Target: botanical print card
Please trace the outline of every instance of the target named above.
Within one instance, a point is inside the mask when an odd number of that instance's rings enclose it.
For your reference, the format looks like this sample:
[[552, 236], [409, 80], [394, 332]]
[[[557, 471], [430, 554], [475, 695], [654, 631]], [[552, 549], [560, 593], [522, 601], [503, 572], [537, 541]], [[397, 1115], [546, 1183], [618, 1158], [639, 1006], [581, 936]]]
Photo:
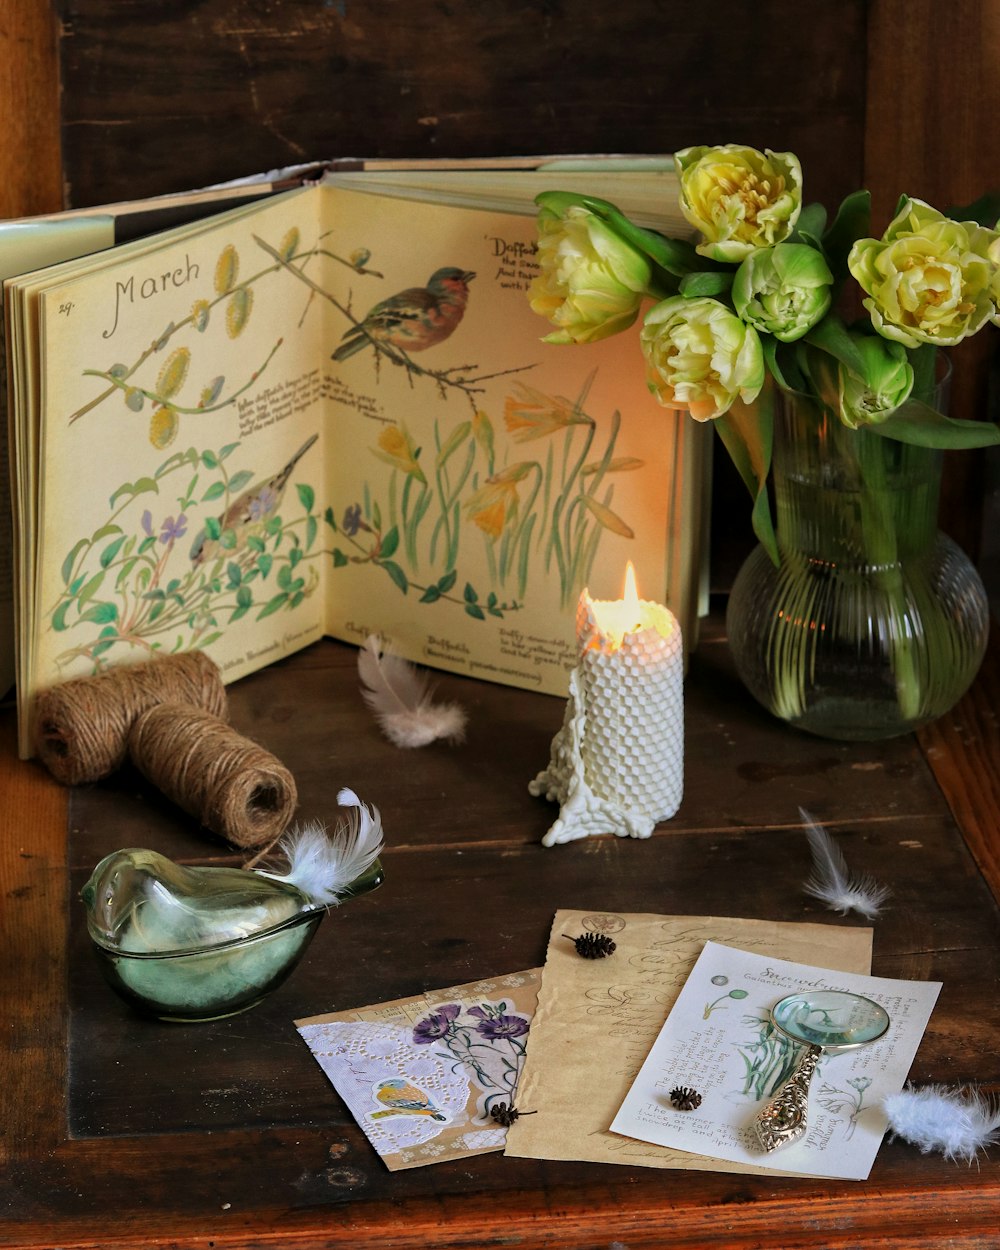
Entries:
[[[509, 1129], [505, 1154], [521, 1157], [578, 1160], [664, 1168], [723, 1170], [717, 1160], [616, 1135], [608, 1129], [707, 940], [723, 942], [766, 955], [863, 973], [871, 969], [872, 930], [855, 926], [775, 922], [752, 919], [560, 910], [554, 919], [518, 1102], [538, 1114], [521, 1118]], [[617, 943], [615, 952], [604, 960], [581, 959], [569, 937], [604, 931]], [[737, 1000], [723, 998], [715, 1012], [738, 1006]], [[725, 1170], [758, 1171], [758, 1167], [729, 1164]]]
[[370, 1006], [298, 1020], [295, 1026], [389, 1170], [400, 1170], [502, 1149], [507, 1131], [491, 1112], [513, 1106], [531, 1018], [536, 1007], [540, 970], [530, 970]]
[[[901, 1090], [940, 989], [940, 983], [907, 981], [858, 975], [785, 961], [709, 942], [695, 965], [610, 1129], [614, 1132], [657, 1144], [781, 1172], [860, 1180], [868, 1177], [887, 1125], [882, 1099]], [[806, 1134], [796, 1142], [765, 1154], [753, 1129], [754, 1118], [793, 1072], [804, 1048], [781, 1034], [770, 1021], [769, 1010], [784, 996], [802, 990], [839, 990], [859, 994], [882, 1006], [891, 1020], [886, 1034], [870, 1044], [821, 1057], [811, 1083]], [[703, 1100], [695, 1110], [683, 1111], [673, 1107], [668, 1093], [677, 1086], [695, 1087]]]

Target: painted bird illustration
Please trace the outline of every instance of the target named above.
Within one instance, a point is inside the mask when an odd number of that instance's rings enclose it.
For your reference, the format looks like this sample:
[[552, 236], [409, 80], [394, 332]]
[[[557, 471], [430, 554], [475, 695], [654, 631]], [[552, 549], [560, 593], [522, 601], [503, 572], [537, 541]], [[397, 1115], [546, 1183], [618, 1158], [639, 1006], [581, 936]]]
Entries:
[[[236, 536], [236, 550], [244, 545], [252, 527], [266, 521], [277, 512], [290, 477], [299, 461], [318, 439], [318, 434], [313, 434], [278, 473], [249, 487], [237, 497], [217, 520], [221, 533], [231, 529]], [[195, 539], [190, 557], [193, 564], [199, 565], [212, 556], [219, 548], [219, 540], [209, 538], [204, 528]]]
[[362, 321], [349, 329], [344, 335], [341, 344], [332, 355], [332, 359], [340, 361], [369, 346], [385, 345], [406, 354], [427, 349], [445, 340], [456, 329], [464, 314], [469, 295], [468, 284], [475, 276], [474, 272], [454, 267], [437, 269], [425, 287], [408, 288], [374, 305]]
[[449, 1118], [435, 1107], [426, 1092], [405, 1079], [396, 1078], [379, 1082], [374, 1097], [387, 1108], [369, 1113], [370, 1118], [379, 1119], [397, 1115], [424, 1115], [443, 1122]]

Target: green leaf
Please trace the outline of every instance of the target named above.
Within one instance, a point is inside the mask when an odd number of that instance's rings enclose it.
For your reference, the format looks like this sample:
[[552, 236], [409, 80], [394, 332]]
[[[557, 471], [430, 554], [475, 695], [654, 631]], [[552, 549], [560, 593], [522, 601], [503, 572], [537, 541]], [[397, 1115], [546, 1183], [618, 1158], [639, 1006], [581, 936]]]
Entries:
[[634, 532], [623, 519], [606, 506], [588, 495], [583, 495], [583, 503], [602, 527], [607, 530], [626, 538], [634, 538]]
[[426, 589], [420, 597], [419, 602], [424, 603], [433, 603], [440, 599], [440, 591], [436, 585], [432, 585]]
[[227, 528], [221, 531], [219, 538], [220, 546], [225, 550], [235, 550], [238, 540], [235, 530], [231, 528]]
[[882, 422], [865, 427], [875, 433], [904, 443], [939, 449], [970, 449], [1000, 445], [1000, 426], [991, 422], [950, 418], [920, 401], [910, 400], [892, 413]]
[[732, 286], [736, 271], [712, 271], [708, 270], [687, 274], [681, 279], [679, 285], [679, 293], [687, 298], [714, 297], [727, 294]]
[[291, 564], [282, 564], [278, 571], [277, 578], [277, 582], [278, 586], [285, 590], [289, 589], [292, 575]]
[[222, 530], [221, 521], [217, 518], [211, 517], [205, 519], [205, 530], [206, 538], [211, 540], [216, 541], [220, 538]]
[[269, 553], [262, 553], [257, 560], [257, 568], [259, 569], [262, 579], [266, 579], [270, 573], [273, 563], [273, 556]]
[[224, 483], [220, 481], [216, 481], [210, 485], [201, 497], [202, 502], [208, 502], [220, 498], [225, 492], [226, 487]]
[[331, 554], [332, 556], [333, 567], [337, 568], [346, 566], [349, 562], [348, 557], [338, 548], [334, 548]]
[[841, 320], [835, 314], [831, 313], [825, 317], [804, 336], [804, 342], [832, 356], [859, 379], [867, 380], [867, 372], [864, 359]]
[[247, 547], [251, 550], [258, 553], [262, 553], [267, 549], [264, 541], [255, 535], [250, 535], [247, 540]]
[[247, 585], [240, 585], [236, 595], [236, 601], [239, 607], [246, 609], [252, 605], [253, 601], [253, 596], [252, 591]]
[[52, 628], [57, 631], [63, 631], [67, 628], [66, 617], [69, 610], [74, 604], [74, 600], [67, 599], [60, 603], [53, 614], [52, 621]]
[[234, 442], [223, 446], [218, 453], [218, 458], [220, 462], [225, 460], [235, 449], [239, 447], [239, 442]]
[[306, 550], [311, 549], [316, 539], [318, 530], [318, 523], [317, 518], [313, 515], [309, 515], [306, 521], [305, 546]]
[[102, 571], [90, 579], [82, 588], [78, 596], [78, 603], [81, 606], [94, 596], [104, 580], [105, 573]]
[[68, 584], [72, 575], [76, 559], [82, 549], [88, 545], [88, 539], [80, 539], [73, 547], [64, 560], [61, 569], [61, 576], [64, 584]]
[[242, 571], [239, 565], [234, 561], [229, 561], [226, 567], [228, 582], [230, 588], [236, 588], [240, 586], [242, 582]]
[[974, 221], [981, 225], [993, 229], [1000, 218], [1000, 192], [990, 192], [985, 194], [966, 206], [958, 207], [953, 206], [945, 209], [945, 215], [953, 220], [964, 222], [969, 221]]
[[228, 486], [231, 493], [237, 492], [249, 483], [253, 477], [253, 472], [250, 470], [240, 470], [229, 479]]
[[307, 484], [297, 483], [296, 488], [298, 496], [303, 508], [307, 513], [312, 511], [315, 503], [315, 493], [312, 487]]
[[475, 619], [481, 620], [485, 620], [485, 613], [477, 604], [471, 603], [467, 603], [464, 610], [467, 614]]
[[753, 503], [751, 516], [754, 532], [776, 566], [780, 564], [767, 490], [767, 481], [770, 469], [773, 434], [773, 387], [767, 384], [755, 403], [749, 406], [738, 401], [724, 414], [715, 420], [714, 425], [732, 461], [750, 492]]
[[229, 623], [232, 623], [240, 619], [247, 614], [252, 603], [252, 600], [250, 604], [239, 605], [230, 612]]
[[391, 561], [379, 561], [380, 565], [389, 575], [391, 579], [404, 594], [407, 593], [409, 586], [408, 580], [404, 571], [397, 563]]
[[124, 544], [125, 540], [125, 536], [121, 535], [106, 547], [100, 554], [99, 561], [102, 568], [107, 569], [113, 561]]
[[337, 527], [332, 507], [327, 506], [323, 514], [323, 519], [336, 533]]
[[445, 574], [437, 581], [437, 589], [441, 594], [445, 594], [452, 589], [457, 579], [457, 572], [453, 570]]
[[464, 601], [468, 604], [474, 604], [478, 602], [478, 595], [471, 583], [466, 583], [463, 593]]
[[101, 602], [95, 604], [85, 612], [80, 615], [80, 620], [104, 624], [110, 622], [116, 621], [118, 617], [117, 605], [111, 602]]
[[277, 611], [286, 603], [289, 597], [288, 592], [283, 592], [276, 595], [270, 600], [256, 617], [258, 621], [263, 619]]
[[867, 190], [860, 190], [847, 196], [841, 204], [833, 222], [822, 238], [823, 246], [836, 284], [840, 284], [848, 275], [847, 258], [855, 241], [869, 236], [871, 227], [871, 196]]
[[384, 536], [381, 542], [379, 550], [379, 555], [384, 558], [391, 557], [397, 549], [399, 540], [398, 526], [393, 526]]
[[820, 238], [823, 234], [827, 221], [827, 212], [825, 206], [817, 202], [803, 207], [800, 213], [791, 241], [800, 241], [796, 236], [803, 235], [802, 242]]
[[205, 450], [201, 452], [201, 460], [205, 467], [210, 469], [218, 467], [219, 463], [218, 457], [211, 450]]
[[114, 507], [116, 501], [123, 496], [133, 497], [140, 494], [148, 492], [158, 493], [158, 484], [154, 478], [144, 477], [133, 483], [124, 483], [117, 491], [113, 493], [109, 500], [109, 506]]
[[806, 380], [796, 360], [796, 350], [767, 334], [761, 334], [760, 338], [767, 366], [779, 386], [786, 390], [805, 393], [807, 386]]

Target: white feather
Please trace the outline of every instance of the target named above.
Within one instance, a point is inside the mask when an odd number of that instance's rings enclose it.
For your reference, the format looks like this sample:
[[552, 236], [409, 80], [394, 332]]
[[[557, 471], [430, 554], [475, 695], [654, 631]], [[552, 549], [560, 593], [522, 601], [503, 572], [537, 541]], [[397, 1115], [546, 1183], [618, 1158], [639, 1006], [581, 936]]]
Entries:
[[263, 874], [294, 885], [318, 905], [335, 906], [349, 886], [373, 866], [384, 845], [381, 820], [378, 810], [362, 803], [353, 791], [345, 788], [338, 793], [338, 803], [347, 810], [331, 836], [324, 827], [315, 822], [290, 832], [279, 845], [288, 860], [289, 871], [281, 875], [270, 872]]
[[385, 735], [397, 746], [405, 748], [421, 747], [441, 738], [457, 743], [463, 739], [466, 720], [465, 712], [456, 704], [435, 704], [428, 689], [428, 678], [407, 661], [391, 653], [377, 636], [371, 634], [359, 650], [358, 665], [363, 697]]
[[829, 908], [845, 914], [852, 909], [869, 919], [875, 919], [892, 890], [880, 884], [868, 873], [852, 877], [842, 853], [823, 826], [817, 823], [806, 810], [800, 807], [799, 812], [805, 824], [813, 859], [813, 870], [803, 887], [805, 892], [825, 903]]
[[930, 1085], [920, 1088], [909, 1088], [885, 1098], [883, 1103], [892, 1133], [919, 1147], [922, 1153], [940, 1151], [946, 1159], [972, 1163], [980, 1150], [1000, 1142], [1000, 1105], [968, 1086], [952, 1089], [939, 1085]]

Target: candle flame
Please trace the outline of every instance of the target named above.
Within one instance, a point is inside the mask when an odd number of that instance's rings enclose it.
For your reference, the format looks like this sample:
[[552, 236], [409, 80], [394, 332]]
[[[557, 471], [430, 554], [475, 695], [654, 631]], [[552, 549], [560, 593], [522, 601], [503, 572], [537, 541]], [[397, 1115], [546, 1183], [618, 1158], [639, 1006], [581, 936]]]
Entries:
[[640, 601], [638, 593], [634, 567], [630, 559], [627, 563], [624, 583], [623, 596], [623, 600], [631, 608], [635, 609], [638, 617], [638, 606]]

